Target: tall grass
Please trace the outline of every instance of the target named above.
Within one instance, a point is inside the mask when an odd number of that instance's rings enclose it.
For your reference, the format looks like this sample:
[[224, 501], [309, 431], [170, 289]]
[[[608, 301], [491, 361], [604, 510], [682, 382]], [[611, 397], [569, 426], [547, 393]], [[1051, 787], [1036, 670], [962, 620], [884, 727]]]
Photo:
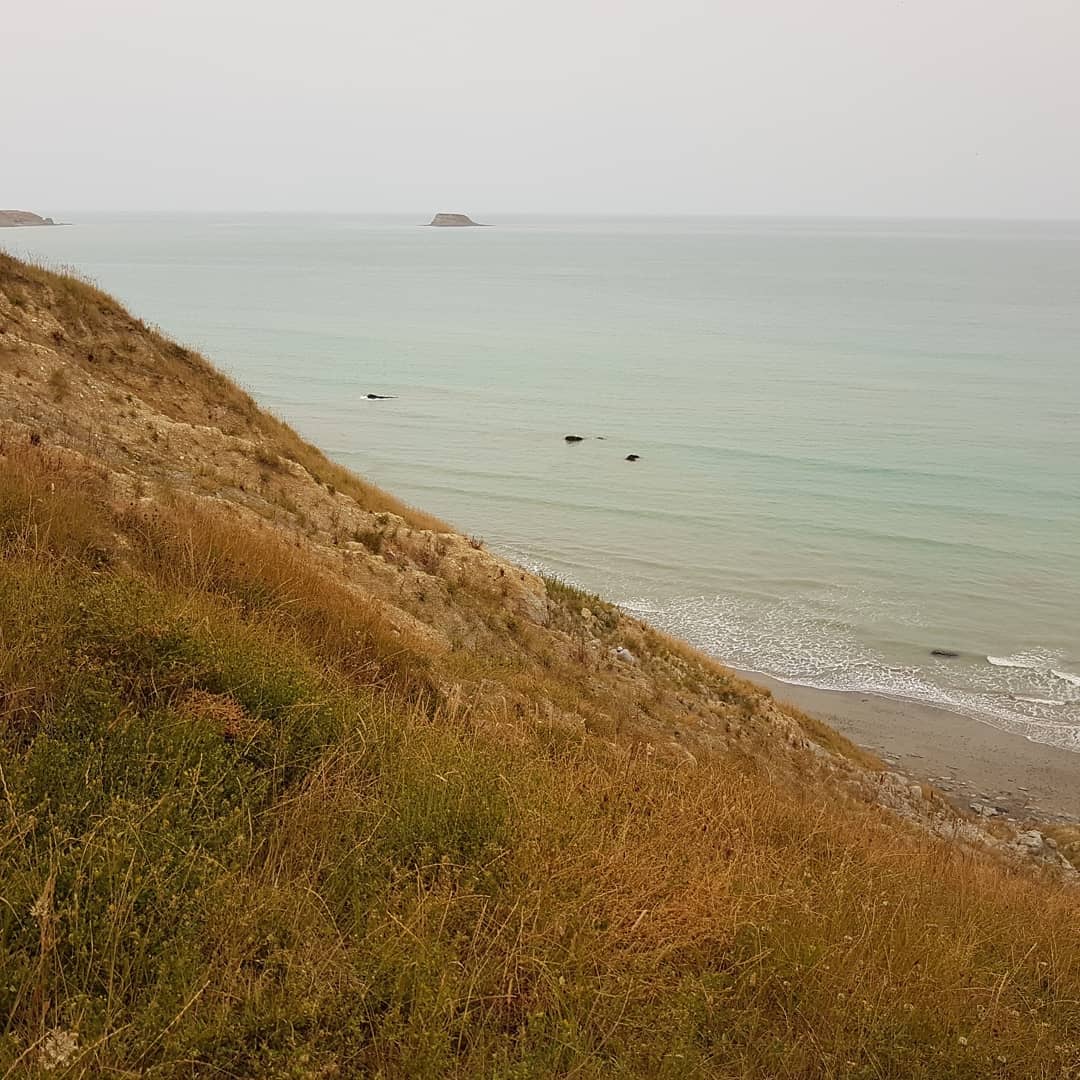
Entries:
[[[486, 581], [442, 581], [420, 614], [438, 610], [455, 641], [447, 651], [387, 619], [384, 605], [360, 591], [296, 534], [250, 524], [222, 502], [163, 495], [146, 505], [93, 464], [23, 429], [0, 445], [0, 1076], [287, 1077], [635, 1077], [1066, 1078], [1080, 1075], [1080, 907], [1076, 890], [923, 833], [798, 773], [800, 759], [749, 753], [669, 769], [636, 735], [631, 719], [649, 713], [655, 732], [712, 698], [711, 722], [765, 728], [768, 696], [599, 600], [551, 580], [549, 627], [516, 616]], [[440, 528], [331, 464], [195, 355], [140, 327], [94, 286], [0, 257], [0, 286], [13, 326], [64, 355], [73, 410], [87, 385], [75, 364], [102, 365], [120, 404], [129, 391], [175, 419], [234, 426], [274, 471], [296, 461], [335, 493]], [[625, 679], [604, 652], [627, 643], [641, 661]], [[858, 749], [803, 718], [817, 741], [859, 761]], [[433, 540], [427, 570], [440, 571], [440, 543]]]
[[439, 708], [426, 657], [410, 653], [314, 562], [262, 531], [178, 502], [152, 517], [114, 513], [86, 497], [94, 476], [71, 476], [43, 451], [26, 451], [0, 479], [0, 685], [3, 727], [0, 778], [0, 1067], [21, 1074], [196, 1076], [632, 1076], [1069, 1077], [1080, 1067], [1080, 910], [1074, 890], [1024, 875], [908, 829], [871, 807], [846, 805], [826, 792], [776, 788], [750, 767], [719, 763], [680, 772], [594, 741], [553, 741], [538, 723], [513, 742], [482, 735], [463, 713]]

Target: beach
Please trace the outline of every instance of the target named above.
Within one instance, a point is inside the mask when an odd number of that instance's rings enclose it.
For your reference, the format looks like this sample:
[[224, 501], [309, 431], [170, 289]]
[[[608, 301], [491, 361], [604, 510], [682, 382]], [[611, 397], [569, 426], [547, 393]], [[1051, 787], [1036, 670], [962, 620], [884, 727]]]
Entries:
[[1080, 820], [1080, 753], [1041, 743], [950, 711], [875, 694], [823, 690], [790, 684], [757, 672], [741, 671], [743, 675], [771, 691], [776, 700], [794, 706], [834, 727], [855, 743], [875, 753], [893, 767], [938, 789], [961, 809], [969, 810], [972, 803], [1002, 807], [1015, 820]]

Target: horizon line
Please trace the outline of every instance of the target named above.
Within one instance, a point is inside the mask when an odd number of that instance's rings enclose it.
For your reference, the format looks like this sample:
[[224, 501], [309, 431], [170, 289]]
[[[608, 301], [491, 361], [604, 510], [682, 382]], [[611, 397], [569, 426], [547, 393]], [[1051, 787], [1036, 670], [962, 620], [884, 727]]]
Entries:
[[435, 213], [457, 212], [502, 217], [510, 224], [514, 218], [692, 219], [799, 221], [991, 222], [1054, 223], [1080, 223], [1080, 211], [1073, 215], [1048, 215], [1004, 214], [1000, 215], [931, 213], [922, 214], [877, 212], [871, 213], [840, 213], [740, 211], [580, 210], [553, 211], [549, 210], [529, 210], [487, 211], [471, 209], [467, 211], [421, 211], [405, 209], [362, 210], [358, 209], [268, 208], [141, 208], [84, 207], [64, 209], [53, 213], [128, 216], [151, 215], [199, 216], [226, 215], [255, 217], [275, 215], [361, 217], [421, 217]]

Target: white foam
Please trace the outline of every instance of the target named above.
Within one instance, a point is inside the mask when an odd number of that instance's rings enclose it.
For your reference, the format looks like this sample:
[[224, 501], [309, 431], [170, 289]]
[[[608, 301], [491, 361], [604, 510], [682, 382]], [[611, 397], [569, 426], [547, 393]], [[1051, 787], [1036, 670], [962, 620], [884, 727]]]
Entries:
[[[695, 595], [662, 600], [650, 594], [622, 600], [623, 609], [689, 641], [733, 667], [769, 675], [787, 683], [823, 690], [868, 693], [938, 707], [1039, 742], [1080, 752], [1080, 698], [1061, 699], [1061, 681], [1080, 687], [1080, 676], [1053, 667], [1064, 659], [1063, 654], [1035, 649], [986, 658], [986, 665], [963, 663], [951, 665], [898, 664], [861, 637], [847, 619], [852, 609], [867, 617], [901, 618], [913, 630], [913, 641], [924, 636], [920, 614], [903, 609], [899, 602], [834, 585], [784, 594], [762, 593]], [[545, 566], [514, 551], [518, 561], [530, 569], [545, 570]], [[558, 574], [574, 584], [572, 574]]]
[[1045, 669], [1047, 661], [1041, 655], [1033, 653], [1020, 653], [1015, 655], [1003, 657], [987, 656], [987, 661], [992, 665], [998, 667], [1013, 668], [1027, 670], [1038, 670]]
[[1006, 657], [987, 656], [987, 660], [992, 666], [1036, 672], [1042, 675], [1057, 679], [1073, 686], [1080, 687], [1080, 675], [1071, 672], [1059, 670], [1052, 666], [1054, 658], [1048, 654], [1036, 652], [1026, 652]]
[[[863, 640], [845, 618], [853, 597], [830, 589], [813, 596], [720, 595], [683, 597], [664, 603], [651, 598], [628, 600], [623, 607], [685, 638], [737, 668], [765, 673], [788, 683], [825, 690], [870, 693], [942, 708], [1023, 736], [1030, 740], [1080, 751], [1080, 700], [1063, 700], [1054, 694], [1055, 677], [1050, 666], [1061, 657], [1035, 650], [988, 658], [988, 666], [959, 664], [940, 672], [928, 664], [898, 664], [868, 641]], [[858, 597], [860, 613], [872, 607]]]

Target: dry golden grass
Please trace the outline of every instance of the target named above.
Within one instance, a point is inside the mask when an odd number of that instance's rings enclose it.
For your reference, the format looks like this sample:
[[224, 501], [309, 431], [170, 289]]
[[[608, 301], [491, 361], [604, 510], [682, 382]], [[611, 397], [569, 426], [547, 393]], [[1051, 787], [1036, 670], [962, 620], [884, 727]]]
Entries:
[[[788, 704], [776, 703], [776, 709], [794, 720], [805, 733], [819, 745], [867, 770], [874, 772], [884, 770], [884, 764], [876, 755], [854, 743], [826, 724]], [[755, 685], [733, 673], [714, 659], [688, 643], [648, 626], [644, 632], [652, 648], [661, 650], [688, 661], [694, 671], [707, 670], [721, 673], [749, 697], [772, 699], [769, 691]]]
[[[395, 513], [417, 528], [448, 532], [451, 528], [441, 519], [414, 508], [336, 464], [279, 419], [259, 408], [251, 397], [198, 354], [171, 341], [128, 314], [114, 299], [70, 270], [57, 271], [23, 262], [0, 252], [0, 291], [10, 299], [21, 329], [77, 364], [106, 366], [118, 390], [134, 392], [163, 415], [179, 422], [206, 423], [203, 402], [212, 401], [222, 427], [259, 443], [258, 456], [277, 467], [281, 458], [301, 464], [318, 482], [355, 500], [366, 511]], [[62, 368], [57, 369], [54, 399], [60, 403], [69, 392], [69, 378]], [[33, 317], [46, 312], [48, 326], [37, 324]]]
[[442, 532], [452, 531], [452, 527], [440, 519], [407, 504], [328, 459], [319, 449], [302, 439], [283, 422], [263, 412], [259, 418], [270, 445], [279, 447], [283, 456], [300, 464], [314, 477], [329, 488], [353, 498], [361, 508], [377, 513], [388, 512], [401, 517], [414, 528]]
[[[697, 769], [665, 767], [649, 745], [607, 745], [636, 715], [687, 726], [680, 702], [713, 695], [750, 726], [771, 703], [769, 696], [688, 648], [557, 582], [549, 582], [553, 626], [544, 629], [514, 614], [488, 583], [431, 581], [467, 641], [444, 657], [387, 622], [380, 604], [351, 586], [298, 532], [255, 525], [226, 503], [159, 488], [153, 505], [119, 491], [105, 469], [21, 435], [0, 457], [0, 1076], [535, 1077], [1046, 1078], [1080, 1077], [1080, 903], [1076, 889], [927, 834], [807, 778], [796, 784], [768, 755], [703, 756]], [[48, 347], [85, 350], [117, 368], [116, 382], [194, 419], [184, 380], [207, 387], [204, 361], [148, 334], [126, 347], [133, 323], [95, 288], [0, 263], [0, 286], [26, 291], [21, 313], [62, 312], [64, 339]], [[268, 467], [305, 452], [224, 380], [221, 399], [244, 431], [263, 431]], [[859, 762], [858, 752], [822, 725], [792, 713], [815, 740]], [[616, 670], [604, 650], [625, 640], [642, 654], [632, 678]], [[582, 717], [602, 738], [578, 738], [557, 720]], [[601, 650], [589, 650], [580, 609], [587, 604]], [[149, 357], [173, 367], [156, 391]]]
[[[1080, 907], [1075, 890], [1018, 872], [902, 825], [873, 807], [841, 804], [826, 792], [773, 786], [751, 763], [713, 762], [690, 772], [659, 767], [648, 754], [553, 738], [541, 722], [519, 721], [519, 739], [493, 739], [476, 730], [469, 707], [433, 711], [426, 657], [408, 653], [312, 558], [272, 533], [178, 499], [149, 516], [109, 511], [102, 477], [39, 447], [8, 447], [0, 489], [0, 627], [6, 816], [0, 826], [0, 875], [7, 883], [0, 927], [7, 984], [0, 1062], [15, 1070], [42, 1062], [63, 1033], [79, 1032], [67, 1075], [154, 1070], [156, 1075], [631, 1076], [1070, 1077], [1080, 1065]], [[522, 699], [549, 694], [561, 675], [518, 659], [468, 656]], [[585, 706], [572, 689], [547, 700]]]

